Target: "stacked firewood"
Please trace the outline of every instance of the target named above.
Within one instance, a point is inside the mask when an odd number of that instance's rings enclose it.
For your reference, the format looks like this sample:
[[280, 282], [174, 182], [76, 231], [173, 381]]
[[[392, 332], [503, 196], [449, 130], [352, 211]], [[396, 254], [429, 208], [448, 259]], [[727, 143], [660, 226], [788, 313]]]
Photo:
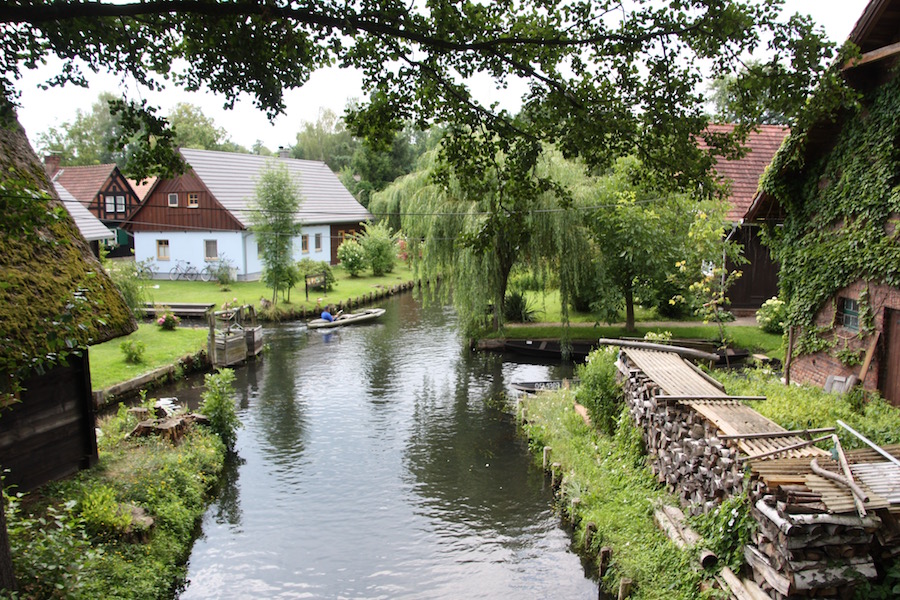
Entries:
[[[861, 581], [876, 577], [875, 561], [896, 556], [900, 542], [900, 523], [886, 509], [857, 513], [848, 490], [845, 509], [834, 510], [834, 494], [828, 496], [829, 505], [820, 493], [806, 485], [811, 461], [810, 457], [769, 457], [746, 461], [734, 439], [727, 439], [717, 426], [685, 402], [666, 397], [660, 387], [625, 358], [618, 365], [625, 398], [633, 420], [642, 430], [652, 470], [692, 515], [714, 508], [724, 498], [740, 494], [746, 489], [754, 505], [752, 513], [759, 526], [745, 551], [745, 557], [757, 584], [772, 598], [844, 598]], [[823, 468], [840, 473], [840, 464], [823, 456], [820, 460]], [[744, 466], [750, 466], [751, 477], [744, 479]]]
[[751, 544], [745, 546], [745, 557], [757, 583], [774, 599], [814, 597], [821, 598], [842, 598], [846, 591], [861, 580], [875, 578], [876, 572], [870, 545], [882, 521], [876, 515], [861, 517], [854, 513], [842, 514], [786, 512], [787, 503], [778, 501], [774, 496], [768, 495], [756, 501], [752, 513], [758, 525]]
[[728, 442], [717, 437], [718, 428], [692, 409], [676, 401], [659, 398], [659, 388], [641, 371], [630, 369], [623, 380], [625, 396], [635, 423], [642, 429], [644, 441], [650, 458], [650, 466], [660, 482], [665, 484], [671, 492], [677, 495], [684, 506], [695, 515], [715, 507], [722, 498], [742, 494], [744, 483], [743, 473], [737, 460], [738, 450]]

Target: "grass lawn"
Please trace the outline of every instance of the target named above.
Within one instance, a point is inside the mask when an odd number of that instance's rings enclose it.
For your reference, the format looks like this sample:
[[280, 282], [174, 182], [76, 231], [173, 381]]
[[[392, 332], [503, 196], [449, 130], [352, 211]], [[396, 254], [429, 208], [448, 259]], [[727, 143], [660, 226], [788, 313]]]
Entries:
[[[159, 303], [213, 303], [219, 306], [236, 298], [239, 303], [258, 305], [261, 297], [271, 300], [272, 292], [260, 281], [231, 283], [225, 290], [216, 282], [153, 280], [147, 282], [144, 287], [148, 301]], [[358, 277], [351, 277], [341, 266], [333, 266], [332, 270], [337, 280], [334, 288], [323, 295], [322, 290], [310, 291], [310, 301], [305, 300], [305, 289], [302, 282], [290, 292], [290, 306], [297, 308], [310, 308], [315, 306], [318, 298], [324, 304], [361, 296], [377, 290], [378, 286], [389, 287], [414, 279], [411, 270], [404, 264], [398, 264], [393, 272], [381, 277], [376, 277], [364, 274]], [[286, 303], [279, 293], [278, 306]]]
[[[141, 324], [138, 330], [130, 335], [92, 346], [89, 353], [92, 389], [99, 390], [132, 379], [160, 367], [172, 364], [180, 357], [195, 353], [206, 346], [208, 331], [206, 327], [179, 327], [172, 331], [164, 331], [154, 324]], [[143, 343], [145, 348], [142, 362], [138, 364], [126, 363], [124, 354], [119, 347], [125, 339]]]
[[[601, 337], [612, 338], [621, 338], [626, 337], [641, 338], [648, 332], [671, 332], [674, 338], [699, 339], [715, 339], [718, 335], [718, 328], [714, 325], [691, 324], [686, 322], [684, 326], [648, 327], [637, 323], [637, 332], [626, 332], [624, 328], [615, 326], [573, 327], [569, 328], [569, 338], [573, 340], [594, 340]], [[772, 358], [783, 360], [785, 352], [782, 336], [767, 333], [755, 326], [726, 326], [726, 333], [735, 347], [744, 348], [756, 353], [763, 353]], [[557, 338], [561, 337], [561, 326], [519, 326], [505, 328], [500, 332], [487, 336], [511, 339], [524, 339]]]

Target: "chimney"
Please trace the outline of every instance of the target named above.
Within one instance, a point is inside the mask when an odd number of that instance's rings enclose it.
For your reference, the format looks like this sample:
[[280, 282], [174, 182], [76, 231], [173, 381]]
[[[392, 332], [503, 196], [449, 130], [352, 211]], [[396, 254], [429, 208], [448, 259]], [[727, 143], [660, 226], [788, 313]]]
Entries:
[[278, 146], [278, 157], [281, 158], [290, 158], [290, 151], [282, 146]]
[[48, 154], [44, 156], [44, 169], [48, 176], [52, 178], [53, 176], [59, 168], [61, 160], [61, 157], [58, 155], [52, 154]]

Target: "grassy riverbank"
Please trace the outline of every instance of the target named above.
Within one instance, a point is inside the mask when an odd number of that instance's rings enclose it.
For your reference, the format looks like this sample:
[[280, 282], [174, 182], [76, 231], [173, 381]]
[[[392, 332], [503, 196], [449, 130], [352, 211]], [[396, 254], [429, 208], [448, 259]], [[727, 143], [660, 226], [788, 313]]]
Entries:
[[[141, 323], [137, 331], [129, 335], [92, 346], [89, 351], [92, 389], [99, 390], [132, 379], [161, 367], [177, 363], [179, 359], [187, 355], [193, 355], [206, 348], [208, 333], [206, 326], [194, 327], [178, 327], [174, 330], [164, 331], [154, 323]], [[125, 340], [144, 345], [143, 360], [138, 363], [128, 362], [120, 346]]]
[[[637, 323], [637, 332], [627, 332], [623, 326], [596, 326], [592, 325], [570, 326], [567, 333], [570, 340], [595, 340], [602, 337], [611, 338], [642, 338], [648, 333], [657, 333], [670, 332], [673, 338], [708, 340], [718, 338], [718, 328], [714, 325], [686, 322], [682, 324], [647, 324]], [[728, 325], [726, 329], [726, 335], [734, 347], [742, 348], [780, 360], [784, 360], [783, 336], [763, 332], [758, 326], [738, 325]], [[563, 337], [563, 329], [561, 325], [519, 325], [505, 328], [501, 332], [492, 333], [486, 336], [492, 338], [523, 339], [539, 339], [543, 338], [556, 339]]]
[[[11, 502], [7, 509], [10, 542], [21, 598], [169, 599], [185, 577], [185, 562], [192, 546], [195, 524], [205, 511], [208, 495], [224, 465], [225, 447], [219, 438], [204, 427], [194, 426], [178, 445], [156, 438], [125, 439], [138, 420], [120, 407], [119, 413], [101, 420], [99, 442], [100, 464], [67, 480], [46, 485], [39, 492]], [[131, 505], [141, 507], [154, 521], [148, 529], [131, 511]]]
[[[589, 427], [574, 409], [576, 394], [568, 390], [523, 398], [524, 418], [522, 426], [537, 462], [542, 462], [544, 446], [550, 446], [550, 462], [556, 464], [554, 478], [561, 479], [558, 498], [562, 512], [567, 513], [575, 528], [576, 544], [596, 562], [601, 546], [612, 548], [612, 561], [602, 583], [614, 595], [622, 579], [632, 579], [634, 599], [703, 598], [702, 580], [713, 575], [700, 570], [696, 560], [697, 550], [681, 551], [659, 531], [653, 521], [653, 509], [662, 502], [679, 505], [656, 480], [647, 465], [640, 431], [633, 425], [615, 381], [614, 352], [592, 353], [592, 360], [578, 371], [583, 382], [577, 392], [577, 401], [586, 406], [594, 424]], [[858, 392], [835, 396], [813, 386], [784, 386], [775, 375], [763, 369], [740, 372], [714, 371], [713, 375], [723, 382], [732, 395], [765, 395], [767, 401], [753, 403], [756, 410], [788, 429], [835, 427], [839, 418], [879, 444], [900, 444], [900, 411], [877, 397]], [[741, 540], [746, 540], [752, 524], [745, 496], [727, 500], [721, 509], [691, 523], [704, 538], [703, 545], [717, 553], [721, 562], [736, 569], [743, 560]], [[885, 582], [864, 588], [862, 597], [891, 597], [883, 594], [900, 578], [900, 563], [896, 563]], [[861, 446], [859, 441], [843, 432], [840, 438], [847, 449]]]
[[[311, 290], [307, 302], [303, 281], [290, 292], [290, 302], [282, 298], [280, 294], [273, 312], [275, 318], [280, 313], [288, 313], [312, 309], [318, 305], [336, 304], [340, 301], [362, 297], [413, 280], [413, 272], [403, 263], [396, 265], [394, 271], [379, 278], [364, 274], [358, 277], [352, 277], [340, 266], [330, 267], [337, 281], [330, 291]], [[235, 282], [223, 288], [218, 282], [151, 280], [143, 283], [143, 289], [148, 301], [158, 303], [212, 303], [219, 307], [225, 302], [231, 302], [236, 299], [239, 304], [259, 305], [261, 297], [271, 301], [272, 293], [261, 281]]]

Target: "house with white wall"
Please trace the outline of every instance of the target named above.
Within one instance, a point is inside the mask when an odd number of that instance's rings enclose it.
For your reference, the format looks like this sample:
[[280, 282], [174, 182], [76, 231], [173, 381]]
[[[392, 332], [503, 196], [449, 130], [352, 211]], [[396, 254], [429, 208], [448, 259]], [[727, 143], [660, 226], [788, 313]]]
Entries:
[[166, 275], [180, 260], [201, 270], [208, 264], [227, 259], [235, 270], [238, 280], [254, 280], [260, 277], [263, 268], [255, 235], [251, 230], [251, 215], [256, 205], [256, 188], [261, 176], [274, 161], [286, 168], [295, 182], [302, 205], [295, 217], [302, 225], [302, 233], [294, 239], [293, 250], [296, 261], [304, 258], [336, 264], [338, 247], [344, 238], [361, 230], [361, 224], [373, 216], [354, 198], [324, 162], [181, 148], [181, 153], [189, 167], [184, 174], [173, 179], [159, 179], [127, 224], [127, 229], [134, 234], [135, 260], [150, 262], [159, 277]]

